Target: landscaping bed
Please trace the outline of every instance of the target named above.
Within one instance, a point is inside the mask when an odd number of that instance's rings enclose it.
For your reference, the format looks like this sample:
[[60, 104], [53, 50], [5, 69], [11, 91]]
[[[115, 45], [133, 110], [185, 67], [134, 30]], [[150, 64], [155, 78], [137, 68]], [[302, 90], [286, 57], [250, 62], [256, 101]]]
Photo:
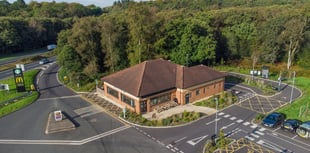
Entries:
[[[174, 126], [179, 125], [197, 120], [199, 118], [205, 115], [205, 114], [197, 112], [189, 112], [185, 111], [182, 113], [176, 114], [166, 118], [158, 120], [149, 120], [145, 118], [141, 115], [139, 115], [133, 112], [129, 111], [127, 111], [125, 117], [126, 120], [133, 123], [145, 126]], [[121, 117], [125, 116], [123, 115], [125, 114], [121, 114]]]

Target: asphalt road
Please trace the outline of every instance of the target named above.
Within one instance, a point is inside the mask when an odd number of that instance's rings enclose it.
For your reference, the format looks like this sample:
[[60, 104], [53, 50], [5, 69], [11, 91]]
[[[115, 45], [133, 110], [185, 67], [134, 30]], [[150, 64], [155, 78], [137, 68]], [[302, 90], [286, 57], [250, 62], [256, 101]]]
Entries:
[[[0, 80], [10, 77], [13, 77], [13, 69], [7, 69], [9, 70], [1, 71], [0, 72]], [[27, 71], [32, 69], [37, 68], [44, 66], [45, 65], [40, 65], [39, 62], [32, 62], [34, 63], [25, 64], [24, 67], [25, 65], [25, 70]], [[56, 61], [56, 57], [51, 57], [53, 58], [49, 58], [49, 59], [51, 63]]]
[[29, 53], [25, 53], [21, 55], [16, 56], [5, 60], [0, 60], [0, 65], [2, 65], [12, 63], [17, 61], [26, 57], [34, 56], [35, 55], [39, 55], [43, 53], [50, 51], [46, 49], [48, 48], [43, 48], [41, 49], [40, 49], [34, 52], [32, 51]]
[[[85, 101], [77, 94], [58, 83], [56, 77], [58, 67], [55, 63], [40, 74], [38, 84], [41, 95], [37, 101], [30, 105], [22, 109], [4, 117], [0, 118], [0, 152], [17, 153], [53, 153], [57, 152], [66, 153], [120, 153], [124, 152], [133, 153], [142, 153], [146, 152], [155, 153], [164, 153], [171, 152], [159, 142], [153, 140], [130, 126], [125, 124], [103, 112], [93, 108], [91, 104]], [[44, 134], [45, 129], [49, 112], [60, 109], [72, 117], [78, 128], [71, 131], [49, 134]]]

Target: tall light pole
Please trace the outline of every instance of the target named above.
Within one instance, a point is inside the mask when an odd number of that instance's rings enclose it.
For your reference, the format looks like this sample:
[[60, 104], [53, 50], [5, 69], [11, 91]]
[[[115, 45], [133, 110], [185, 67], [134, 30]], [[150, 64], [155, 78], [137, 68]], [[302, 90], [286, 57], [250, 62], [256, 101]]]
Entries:
[[295, 77], [296, 73], [297, 72], [293, 71], [294, 75], [293, 76], [293, 84], [291, 88], [293, 88], [291, 90], [290, 103], [291, 105], [292, 102], [293, 92], [295, 81]]
[[216, 109], [215, 122], [215, 135], [217, 135], [217, 116], [218, 112], [217, 114], [218, 110], [218, 99], [216, 96], [214, 99], [216, 103]]

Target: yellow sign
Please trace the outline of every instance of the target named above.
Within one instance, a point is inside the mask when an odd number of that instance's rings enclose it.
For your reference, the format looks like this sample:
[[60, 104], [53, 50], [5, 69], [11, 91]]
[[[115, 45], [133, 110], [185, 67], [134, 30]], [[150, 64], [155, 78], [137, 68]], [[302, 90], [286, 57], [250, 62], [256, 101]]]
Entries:
[[16, 83], [23, 83], [24, 81], [22, 77], [16, 77], [15, 79]]

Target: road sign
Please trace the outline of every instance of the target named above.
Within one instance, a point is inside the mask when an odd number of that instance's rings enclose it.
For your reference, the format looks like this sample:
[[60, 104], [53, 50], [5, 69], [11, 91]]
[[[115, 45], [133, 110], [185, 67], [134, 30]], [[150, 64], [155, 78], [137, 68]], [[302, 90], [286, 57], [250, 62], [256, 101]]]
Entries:
[[24, 92], [25, 90], [25, 83], [23, 75], [22, 70], [21, 68], [16, 68], [14, 69], [13, 70], [14, 78], [16, 86], [17, 92]]
[[58, 111], [54, 111], [54, 115], [55, 121], [61, 121], [62, 119], [62, 113], [59, 109]]

